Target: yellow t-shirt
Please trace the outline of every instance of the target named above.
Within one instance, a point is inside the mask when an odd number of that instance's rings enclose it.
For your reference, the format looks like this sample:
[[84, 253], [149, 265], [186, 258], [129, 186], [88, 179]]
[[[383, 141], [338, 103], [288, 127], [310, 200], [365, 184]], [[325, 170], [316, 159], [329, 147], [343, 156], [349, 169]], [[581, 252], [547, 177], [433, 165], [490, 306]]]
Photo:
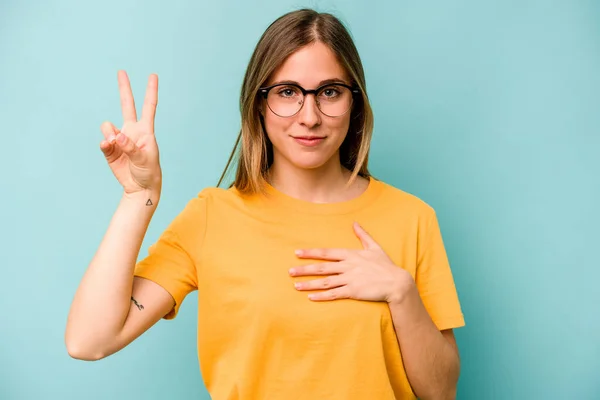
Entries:
[[371, 177], [367, 190], [357, 198], [340, 203], [318, 204], [292, 198], [269, 186], [267, 195], [241, 196], [235, 189], [207, 188], [190, 201], [149, 250], [149, 254], [136, 265], [135, 275], [149, 279], [164, 287], [175, 298], [176, 306], [165, 318], [174, 319], [185, 296], [193, 290], [198, 290], [198, 355], [204, 383], [213, 400], [370, 399], [415, 399], [405, 372], [388, 304], [346, 299], [327, 302], [313, 302], [306, 297], [309, 292], [296, 290], [292, 284], [297, 280], [309, 280], [317, 277], [291, 277], [288, 272], [291, 267], [316, 262], [296, 258], [294, 251], [300, 248], [362, 248], [351, 226], [355, 220], [380, 244], [396, 265], [409, 271], [414, 278], [427, 311], [440, 330], [464, 326], [464, 321], [435, 212], [430, 206], [416, 197]]

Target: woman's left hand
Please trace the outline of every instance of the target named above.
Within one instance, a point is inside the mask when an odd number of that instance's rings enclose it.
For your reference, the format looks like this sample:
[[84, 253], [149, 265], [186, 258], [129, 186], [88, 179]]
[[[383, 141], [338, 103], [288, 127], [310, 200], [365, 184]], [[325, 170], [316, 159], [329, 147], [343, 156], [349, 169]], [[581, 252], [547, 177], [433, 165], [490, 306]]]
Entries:
[[303, 259], [328, 260], [323, 262], [295, 267], [290, 270], [290, 275], [294, 277], [304, 276], [327, 275], [327, 277], [303, 282], [298, 282], [294, 285], [299, 291], [326, 290], [318, 293], [312, 293], [308, 296], [311, 300], [320, 301], [326, 301], [340, 299], [351, 299], [371, 301], [385, 301], [389, 303], [401, 302], [407, 292], [415, 284], [412, 276], [405, 270], [395, 265], [383, 250], [375, 241], [358, 223], [354, 223], [354, 230], [363, 245], [364, 249], [360, 250], [342, 249], [311, 249], [297, 250], [296, 255]]

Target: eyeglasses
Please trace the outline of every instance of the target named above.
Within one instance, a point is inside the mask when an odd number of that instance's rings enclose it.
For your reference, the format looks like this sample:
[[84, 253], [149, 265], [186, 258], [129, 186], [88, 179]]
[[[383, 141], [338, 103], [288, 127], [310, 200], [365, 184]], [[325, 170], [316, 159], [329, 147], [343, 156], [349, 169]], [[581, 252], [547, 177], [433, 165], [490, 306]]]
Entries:
[[298, 113], [304, 105], [306, 94], [314, 94], [317, 106], [324, 115], [331, 117], [338, 117], [343, 115], [350, 110], [353, 102], [353, 95], [360, 93], [359, 89], [354, 88], [348, 85], [341, 83], [331, 83], [323, 85], [313, 90], [307, 90], [296, 84], [292, 83], [281, 83], [259, 89], [259, 92], [266, 101], [269, 108], [272, 112], [281, 117], [291, 117]]

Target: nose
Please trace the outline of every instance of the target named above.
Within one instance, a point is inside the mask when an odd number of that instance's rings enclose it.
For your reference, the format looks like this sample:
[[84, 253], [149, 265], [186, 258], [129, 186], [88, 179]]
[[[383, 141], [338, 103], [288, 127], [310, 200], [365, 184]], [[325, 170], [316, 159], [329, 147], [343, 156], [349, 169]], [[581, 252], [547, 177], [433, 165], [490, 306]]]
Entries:
[[321, 114], [318, 108], [315, 95], [311, 94], [307, 94], [304, 98], [304, 103], [301, 109], [298, 114], [298, 122], [310, 128], [319, 125], [321, 122]]

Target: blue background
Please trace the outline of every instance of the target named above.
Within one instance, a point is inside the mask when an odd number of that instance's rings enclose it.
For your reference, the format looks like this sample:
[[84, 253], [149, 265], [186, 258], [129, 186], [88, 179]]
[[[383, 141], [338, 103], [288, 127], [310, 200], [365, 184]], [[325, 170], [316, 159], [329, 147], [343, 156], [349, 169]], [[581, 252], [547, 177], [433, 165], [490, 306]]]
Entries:
[[1, 273], [0, 310], [0, 399], [209, 399], [200, 379], [196, 350], [196, 294], [189, 295], [177, 320], [159, 323], [123, 351], [99, 362], [89, 363], [68, 358], [63, 339], [66, 317], [73, 294], [106, 229], [122, 193], [100, 153], [100, 124], [106, 120], [122, 125], [116, 71], [127, 69], [139, 107], [149, 73], [159, 73], [160, 85], [156, 129], [164, 175], [163, 194], [140, 253], [145, 255], [147, 248], [192, 196], [217, 182], [239, 129], [238, 96], [243, 74], [255, 44], [270, 22], [285, 12], [304, 6], [335, 13], [349, 26], [363, 60], [376, 120], [370, 166], [376, 176], [423, 199], [437, 210], [468, 326], [456, 332], [463, 360], [458, 399], [600, 399], [600, 262], [597, 254], [600, 247], [600, 1], [311, 1], [268, 0], [248, 2], [107, 0], [100, 2], [4, 0], [0, 5], [0, 168]]

